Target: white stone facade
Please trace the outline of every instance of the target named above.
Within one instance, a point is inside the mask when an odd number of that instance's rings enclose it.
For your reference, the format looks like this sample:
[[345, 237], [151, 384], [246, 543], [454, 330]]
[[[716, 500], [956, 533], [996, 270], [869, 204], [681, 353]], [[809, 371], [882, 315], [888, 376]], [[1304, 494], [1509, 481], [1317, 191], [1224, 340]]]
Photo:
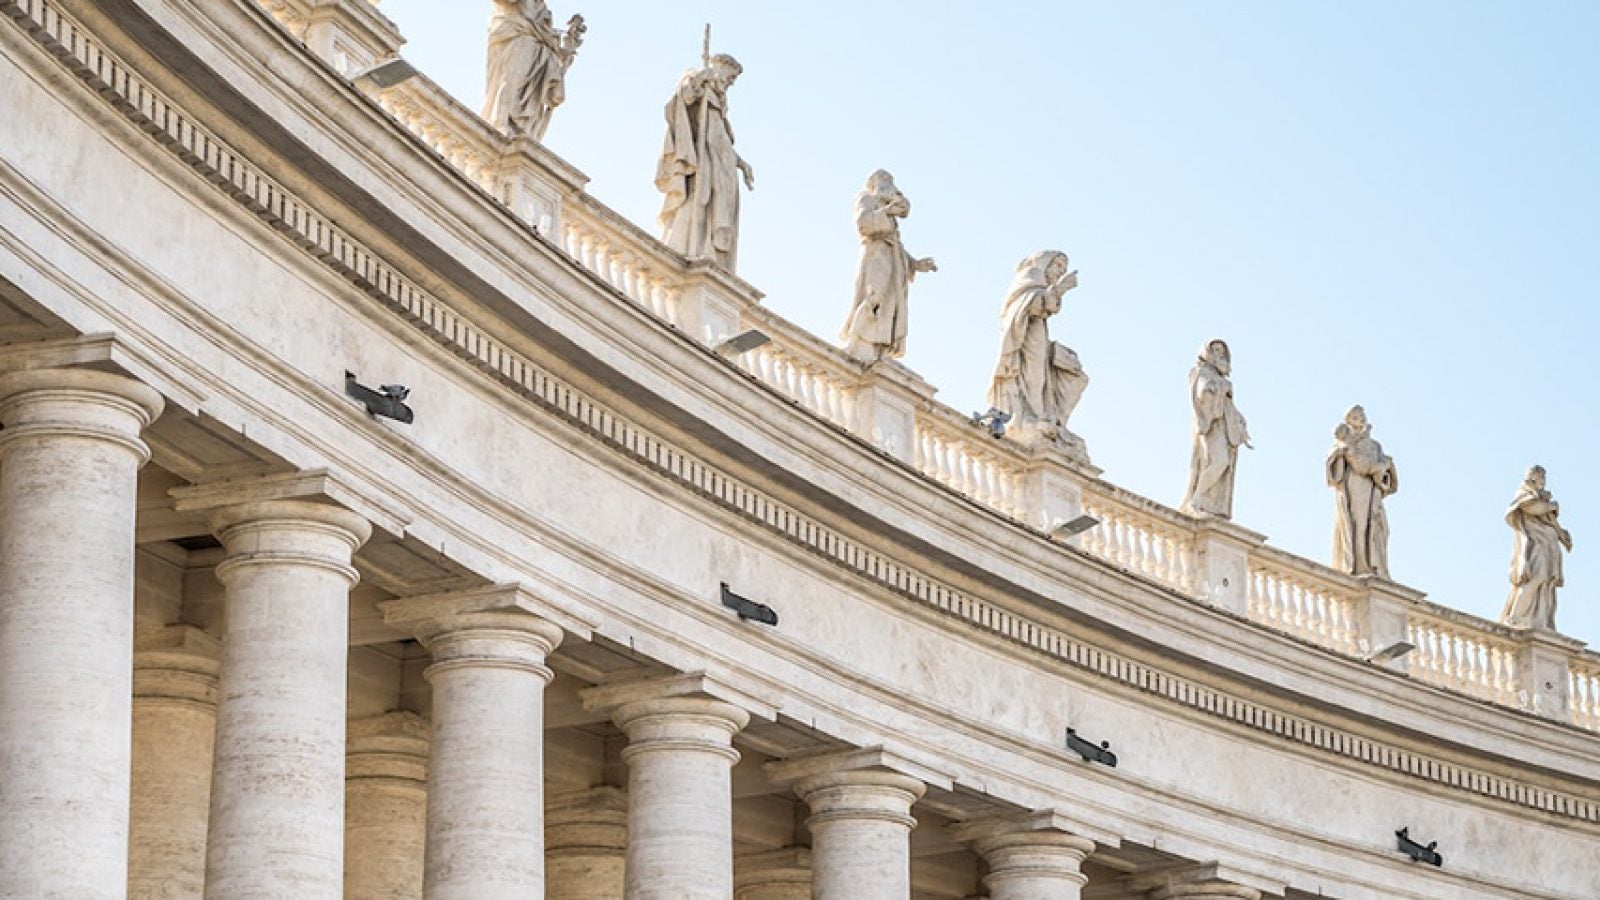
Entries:
[[[1413, 590], [1293, 558], [1237, 524], [1192, 518], [1108, 484], [1086, 465], [979, 433], [897, 363], [866, 367], [785, 322], [732, 274], [683, 260], [584, 193], [582, 175], [532, 142], [501, 138], [422, 79], [366, 97], [318, 52], [334, 46], [377, 60], [398, 40], [368, 3], [205, 3], [0, 0], [0, 729], [0, 897], [141, 898], [852, 898], [1596, 898], [1600, 882], [1600, 659], [1559, 634], [1511, 630], [1428, 603]], [[345, 375], [411, 387], [412, 425], [373, 418], [343, 393]], [[775, 627], [742, 621], [719, 602], [721, 584], [777, 611]], [[749, 326], [775, 341], [732, 362], [709, 347]], [[1442, 868], [1410, 861], [1396, 849], [1400, 827], [1445, 855]], [[1115, 769], [1069, 752], [1067, 728], [1117, 754]], [[1083, 511], [1102, 524], [1064, 544], [1047, 529]], [[1394, 661], [1367, 658], [1401, 638], [1418, 648]], [[312, 47], [278, 22], [320, 29]]]

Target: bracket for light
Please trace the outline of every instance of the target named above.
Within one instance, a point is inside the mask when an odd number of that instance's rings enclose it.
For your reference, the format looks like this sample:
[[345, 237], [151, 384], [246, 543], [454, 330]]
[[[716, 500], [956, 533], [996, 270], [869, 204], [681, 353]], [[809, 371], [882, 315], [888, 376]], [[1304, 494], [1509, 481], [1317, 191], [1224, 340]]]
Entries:
[[404, 385], [394, 384], [382, 385], [376, 390], [358, 383], [354, 373], [345, 371], [345, 387], [347, 395], [362, 403], [369, 415], [388, 418], [407, 424], [413, 423], [413, 412], [409, 406], [403, 402], [411, 390]]
[[754, 601], [732, 592], [725, 581], [720, 586], [722, 605], [736, 612], [740, 620], [754, 621], [771, 626], [778, 625], [778, 615], [772, 607]]
[[1080, 755], [1087, 762], [1098, 762], [1113, 768], [1117, 766], [1117, 757], [1110, 749], [1109, 741], [1103, 741], [1098, 745], [1078, 736], [1075, 729], [1069, 727], [1066, 731], [1066, 741], [1068, 749]]
[[717, 354], [730, 359], [748, 352], [771, 342], [771, 337], [758, 329], [750, 329], [727, 339], [716, 345], [713, 349]]
[[974, 424], [988, 429], [992, 438], [999, 439], [1004, 437], [1007, 423], [1011, 420], [1012, 416], [1008, 413], [992, 407], [985, 412], [972, 414], [971, 420]]
[[408, 62], [397, 56], [365, 68], [356, 72], [350, 76], [352, 83], [359, 88], [371, 88], [375, 90], [382, 90], [396, 86], [419, 75], [418, 70]]
[[1443, 856], [1436, 851], [1437, 842], [1430, 842], [1425, 846], [1410, 837], [1408, 833], [1409, 827], [1404, 827], [1395, 832], [1397, 839], [1399, 851], [1409, 856], [1412, 861], [1428, 863], [1438, 867], [1442, 867]]
[[1049, 535], [1053, 540], [1064, 541], [1088, 531], [1101, 522], [1096, 517], [1085, 514], [1076, 517], [1070, 520], [1057, 520], [1049, 530]]
[[1402, 640], [1391, 644], [1366, 656], [1365, 661], [1381, 665], [1399, 658], [1415, 649], [1415, 644]]

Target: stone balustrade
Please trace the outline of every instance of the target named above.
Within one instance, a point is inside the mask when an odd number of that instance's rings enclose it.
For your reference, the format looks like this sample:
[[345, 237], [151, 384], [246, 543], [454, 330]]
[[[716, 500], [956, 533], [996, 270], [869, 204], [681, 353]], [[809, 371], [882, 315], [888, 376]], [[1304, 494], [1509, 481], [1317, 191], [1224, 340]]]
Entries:
[[[760, 291], [720, 269], [689, 261], [583, 191], [587, 178], [534, 141], [503, 137], [426, 76], [419, 76], [373, 95], [379, 105], [449, 164], [630, 301], [710, 347], [743, 329], [759, 328], [771, 342], [733, 358], [734, 365], [819, 418], [849, 431], [942, 485], [1031, 528], [1048, 531], [1055, 523], [1085, 512], [1100, 523], [1071, 542], [1079, 549], [1182, 595], [1220, 606], [1295, 638], [1349, 656], [1364, 657], [1401, 635], [1416, 647], [1397, 668], [1424, 682], [1500, 705], [1531, 709], [1600, 732], [1600, 656], [1571, 649], [1570, 683], [1562, 686], [1559, 709], [1530, 699], [1524, 637], [1504, 626], [1419, 600], [1406, 602], [1400, 634], [1377, 635], [1362, 581], [1266, 545], [1240, 545], [1245, 562], [1238, 602], [1224, 599], [1227, 585], [1210, 583], [1217, 569], [1206, 561], [1206, 523], [1100, 480], [1096, 469], [992, 435], [959, 411], [934, 400], [934, 388], [893, 361], [867, 367], [761, 305]], [[278, 21], [298, 35], [308, 27], [295, 3], [259, 1]], [[264, 181], [239, 187], [272, 207], [276, 186]], [[330, 229], [318, 242], [339, 258], [340, 234]], [[173, 140], [206, 142], [203, 133], [173, 133]]]

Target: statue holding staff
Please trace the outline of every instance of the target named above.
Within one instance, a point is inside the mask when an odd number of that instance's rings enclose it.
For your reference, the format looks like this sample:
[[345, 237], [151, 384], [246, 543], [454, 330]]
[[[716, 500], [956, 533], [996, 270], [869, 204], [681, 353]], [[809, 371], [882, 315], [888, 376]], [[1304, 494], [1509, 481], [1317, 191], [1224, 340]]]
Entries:
[[1510, 571], [1511, 590], [1500, 620], [1510, 627], [1555, 630], [1556, 590], [1563, 585], [1563, 550], [1572, 550], [1572, 536], [1558, 521], [1559, 505], [1546, 488], [1546, 471], [1537, 465], [1530, 468], [1505, 517], [1516, 536]]
[[1193, 410], [1193, 445], [1188, 486], [1180, 508], [1191, 515], [1210, 515], [1226, 519], [1231, 517], [1237, 459], [1240, 445], [1250, 446], [1245, 420], [1234, 404], [1231, 375], [1231, 353], [1227, 344], [1219, 339], [1213, 339], [1204, 346], [1189, 378], [1190, 398]]
[[855, 202], [855, 218], [862, 248], [852, 305], [840, 335], [848, 353], [863, 362], [872, 363], [883, 357], [898, 358], [905, 354], [909, 285], [917, 273], [937, 271], [933, 258], [915, 258], [906, 251], [900, 239], [899, 221], [909, 214], [910, 202], [897, 188], [890, 173], [880, 169], [871, 175]]
[[486, 98], [482, 117], [493, 127], [509, 137], [529, 137], [541, 141], [555, 108], [565, 100], [564, 79], [587, 30], [582, 15], [572, 16], [565, 31], [553, 28], [551, 13], [544, 0], [493, 0], [488, 42]]
[[707, 25], [701, 68], [686, 73], [665, 108], [667, 129], [655, 179], [656, 187], [665, 194], [659, 218], [665, 244], [691, 260], [709, 260], [730, 271], [735, 269], [740, 205], [740, 177], [747, 189], [754, 189], [753, 168], [735, 152], [733, 133], [727, 117], [727, 92], [742, 72], [741, 64], [729, 54], [710, 54], [710, 29]]
[[1333, 545], [1333, 568], [1356, 575], [1373, 575], [1390, 579], [1387, 556], [1389, 532], [1383, 499], [1398, 490], [1398, 475], [1393, 459], [1384, 454], [1380, 444], [1370, 436], [1370, 426], [1363, 408], [1358, 405], [1352, 407], [1334, 433], [1335, 445], [1327, 457], [1325, 468], [1327, 482], [1336, 491], [1336, 517]]

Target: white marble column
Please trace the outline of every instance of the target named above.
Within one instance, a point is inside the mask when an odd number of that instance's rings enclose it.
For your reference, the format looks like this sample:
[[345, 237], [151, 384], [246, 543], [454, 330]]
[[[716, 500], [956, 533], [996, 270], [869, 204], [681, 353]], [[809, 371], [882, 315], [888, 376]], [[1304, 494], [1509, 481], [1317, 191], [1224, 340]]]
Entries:
[[787, 847], [768, 852], [743, 856], [735, 860], [735, 885], [734, 900], [812, 900], [812, 862], [810, 850], [802, 847]]
[[299, 900], [336, 900], [342, 896], [348, 593], [358, 577], [350, 558], [371, 532], [366, 520], [342, 508], [303, 500], [266, 500], [221, 508], [212, 512], [212, 525], [228, 554], [215, 573], [225, 587], [225, 627], [219, 696], [205, 897], [215, 899], [293, 897]]
[[0, 892], [11, 897], [121, 898], [126, 894], [129, 824], [133, 633], [134, 545], [137, 474], [150, 455], [139, 436], [164, 405], [156, 391], [125, 377], [90, 370], [45, 369], [0, 374], [0, 603]]
[[627, 793], [614, 787], [599, 787], [551, 798], [546, 807], [546, 896], [563, 900], [623, 900], [625, 893], [625, 855], [627, 843]]
[[605, 686], [583, 692], [586, 707], [611, 709], [614, 722], [628, 735], [628, 746], [620, 752], [629, 769], [626, 874], [626, 900], [728, 900], [733, 895], [731, 766], [740, 758], [731, 740], [750, 720], [746, 709], [699, 690], [701, 676], [681, 676], [654, 682]]
[[910, 833], [917, 823], [909, 810], [927, 789], [924, 781], [884, 764], [885, 753], [871, 749], [771, 764], [767, 770], [777, 782], [792, 781], [795, 792], [812, 812], [806, 823], [812, 837], [813, 883], [812, 896], [818, 900], [905, 900], [910, 894]]
[[1082, 863], [1095, 848], [1094, 841], [1073, 833], [1062, 826], [1048, 810], [1008, 819], [993, 819], [963, 824], [952, 829], [952, 835], [957, 841], [970, 842], [986, 863], [989, 873], [982, 881], [992, 900], [1078, 900], [1087, 881], [1081, 870]]
[[206, 843], [216, 711], [220, 642], [189, 625], [169, 625], [139, 637], [133, 665], [132, 758], [128, 893], [130, 900], [199, 900], [203, 895]]
[[347, 742], [344, 847], [344, 896], [353, 900], [420, 900], [423, 894], [429, 724], [412, 712], [392, 712], [348, 722]]
[[542, 897], [545, 892], [543, 754], [544, 690], [554, 675], [544, 662], [563, 636], [562, 628], [526, 608], [533, 600], [516, 587], [497, 588], [395, 601], [382, 605], [386, 621], [415, 633], [432, 654], [433, 662], [425, 674], [433, 691], [424, 896], [431, 900], [473, 900], [495, 897]]

